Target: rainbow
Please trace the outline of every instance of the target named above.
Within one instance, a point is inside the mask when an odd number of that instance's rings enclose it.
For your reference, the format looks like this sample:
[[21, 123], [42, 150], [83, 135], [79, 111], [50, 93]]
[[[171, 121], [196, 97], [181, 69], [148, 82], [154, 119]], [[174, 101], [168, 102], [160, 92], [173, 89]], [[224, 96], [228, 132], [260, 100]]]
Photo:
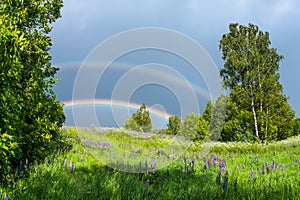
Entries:
[[[155, 75], [153, 76], [161, 77], [163, 81], [163, 79], [167, 79], [172, 82], [179, 85], [183, 86], [186, 84], [181, 84], [183, 80], [179, 79], [178, 78], [159, 70], [150, 68], [148, 69], [142, 69], [144, 70], [140, 73], [145, 73]], [[58, 67], [61, 70], [75, 69], [79, 69], [82, 63], [80, 62], [69, 62], [67, 63], [55, 64], [54, 66]], [[211, 99], [210, 93], [207, 90], [192, 82], [189, 82], [189, 83], [195, 91], [198, 94], [203, 97], [207, 99]], [[127, 63], [114, 62], [111, 66], [113, 68], [122, 70], [127, 70], [135, 66]], [[93, 61], [95, 62], [90, 62], [86, 64], [85, 65], [91, 68], [96, 68], [100, 66], [104, 66], [108, 63]], [[190, 90], [190, 87], [186, 89]]]
[[[135, 110], [139, 109], [141, 105], [139, 104], [117, 100], [105, 99], [83, 99], [85, 100], [80, 100], [66, 101], [62, 102], [64, 105], [64, 109], [73, 108], [71, 107], [76, 107], [93, 106], [106, 107], [110, 108], [114, 106], [121, 107], [119, 108], [135, 109]], [[147, 108], [151, 114], [161, 117], [165, 119], [169, 119], [170, 115], [171, 117], [172, 115], [168, 113], [154, 108], [148, 107]]]

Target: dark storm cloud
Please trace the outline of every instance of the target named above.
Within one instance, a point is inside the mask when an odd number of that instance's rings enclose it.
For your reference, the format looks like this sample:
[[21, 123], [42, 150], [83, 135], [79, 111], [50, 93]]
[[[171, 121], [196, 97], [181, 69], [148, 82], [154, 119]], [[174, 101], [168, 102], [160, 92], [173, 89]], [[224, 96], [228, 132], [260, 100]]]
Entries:
[[258, 25], [261, 30], [269, 31], [273, 47], [277, 48], [279, 53], [284, 55], [285, 59], [281, 64], [281, 81], [284, 87], [284, 92], [288, 95], [293, 106], [300, 115], [300, 95], [297, 88], [300, 84], [299, 74], [300, 76], [300, 38], [300, 24], [298, 20], [300, 17], [300, 1], [294, 0], [267, 0], [263, 1], [257, 0], [212, 1], [190, 0], [183, 1], [177, 0], [168, 0], [164, 1], [160, 0], [114, 0], [89, 0], [85, 1], [79, 0], [65, 0], [62, 12], [63, 17], [56, 22], [52, 34], [54, 45], [52, 49], [53, 63], [64, 63], [76, 61], [82, 61], [94, 47], [107, 38], [122, 31], [134, 28], [151, 26], [169, 28], [182, 32], [190, 36], [201, 44], [208, 52], [216, 63], [218, 67], [222, 67], [221, 55], [218, 49], [218, 42], [223, 34], [227, 32], [229, 23], [234, 22], [247, 25], [250, 22]]

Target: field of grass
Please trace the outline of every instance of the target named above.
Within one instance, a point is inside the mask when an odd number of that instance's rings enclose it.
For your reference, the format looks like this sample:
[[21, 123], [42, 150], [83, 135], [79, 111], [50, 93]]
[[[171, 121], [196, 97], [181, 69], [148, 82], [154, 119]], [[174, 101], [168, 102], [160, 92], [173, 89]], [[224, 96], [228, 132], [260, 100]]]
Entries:
[[10, 199], [155, 199], [300, 199], [300, 136], [283, 141], [269, 144], [223, 143], [216, 143], [192, 144], [179, 137], [141, 133], [129, 133], [121, 130], [107, 129], [96, 129], [92, 130], [84, 129], [76, 130], [72, 128], [65, 128], [62, 133], [73, 147], [62, 151], [57, 151], [50, 154], [44, 162], [39, 164], [23, 161], [16, 173], [16, 178], [5, 186], [0, 186], [0, 197], [4, 198], [5, 194]]

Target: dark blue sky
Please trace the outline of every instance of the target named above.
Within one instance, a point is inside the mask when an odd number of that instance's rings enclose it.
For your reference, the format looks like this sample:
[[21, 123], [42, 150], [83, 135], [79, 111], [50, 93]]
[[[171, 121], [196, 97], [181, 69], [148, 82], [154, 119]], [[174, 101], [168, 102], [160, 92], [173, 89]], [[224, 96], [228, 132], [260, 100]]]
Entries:
[[[219, 69], [224, 65], [218, 47], [218, 43], [224, 33], [228, 33], [228, 25], [233, 22], [246, 25], [250, 22], [258, 25], [261, 30], [269, 32], [272, 45], [286, 58], [280, 63], [281, 82], [284, 88], [284, 93], [290, 97], [289, 102], [300, 116], [300, 95], [298, 87], [300, 86], [300, 37], [300, 5], [300, 1], [294, 0], [245, 0], [211, 1], [189, 0], [184, 1], [176, 0], [168, 0], [164, 1], [158, 0], [122, 0], [118, 1], [112, 0], [65, 0], [61, 19], [54, 23], [54, 28], [51, 34], [54, 44], [51, 51], [53, 58], [53, 63], [61, 68], [59, 75], [61, 80], [55, 90], [59, 99], [65, 101], [71, 100], [73, 81], [76, 74], [76, 69], [90, 52], [94, 48], [101, 42], [110, 37], [123, 31], [135, 28], [150, 27], [159, 27], [171, 29], [184, 33], [199, 43], [208, 53]], [[182, 61], [174, 62], [177, 58], [163, 54], [159, 56], [157, 52], [137, 52], [124, 58], [120, 58], [119, 62], [134, 66], [151, 62], [166, 64], [172, 67], [185, 66]], [[186, 66], [181, 72], [193, 83], [206, 91], [205, 84], [201, 86], [204, 80], [196, 80]], [[116, 81], [118, 72], [107, 72], [107, 83]], [[166, 105], [171, 101], [176, 105], [174, 98], [169, 91], [165, 91], [167, 101], [157, 102]], [[141, 88], [131, 97], [137, 101], [144, 101], [138, 97], [139, 93], [143, 93]], [[109, 97], [109, 85], [106, 92], [102, 92], [97, 98]], [[151, 105], [156, 102], [147, 96]], [[163, 90], [159, 89], [159, 96], [162, 97]], [[149, 86], [144, 88], [149, 91]]]

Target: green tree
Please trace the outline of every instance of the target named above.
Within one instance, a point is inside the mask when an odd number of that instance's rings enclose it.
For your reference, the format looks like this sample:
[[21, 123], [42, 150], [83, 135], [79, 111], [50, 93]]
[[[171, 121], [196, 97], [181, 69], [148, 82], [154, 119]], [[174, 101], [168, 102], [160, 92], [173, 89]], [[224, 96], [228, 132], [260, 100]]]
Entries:
[[189, 113], [186, 117], [184, 121], [183, 122], [182, 127], [179, 132], [179, 135], [183, 136], [187, 139], [190, 140], [194, 140], [196, 137], [198, 129], [199, 121], [201, 117], [199, 114], [191, 113]]
[[209, 122], [205, 119], [203, 118], [205, 117], [200, 117], [198, 124], [198, 127], [196, 136], [194, 140], [195, 141], [203, 141], [207, 135], [208, 134]]
[[225, 120], [224, 127], [221, 133], [219, 140], [224, 142], [229, 141], [242, 141], [246, 142], [257, 141], [256, 137], [253, 134], [253, 128], [252, 124], [253, 120], [251, 111], [250, 111], [239, 109], [235, 102], [232, 101], [230, 97], [228, 98], [227, 104], [226, 115]]
[[210, 120], [208, 135], [209, 133], [210, 140], [216, 141], [220, 139], [220, 135], [223, 129], [225, 118], [227, 106], [228, 97], [227, 96], [222, 94], [217, 99], [214, 106], [213, 107], [211, 115], [211, 122]]
[[293, 131], [292, 135], [295, 136], [296, 136], [300, 134], [300, 118], [297, 118], [293, 120], [292, 123]]
[[212, 112], [214, 108], [214, 107], [211, 101], [209, 100], [206, 105], [205, 110], [204, 110], [202, 115], [204, 119], [208, 122], [210, 122], [212, 117]]
[[140, 130], [139, 126], [135, 120], [131, 117], [132, 118], [130, 118], [124, 122], [123, 127], [124, 128], [129, 130], [140, 131]]
[[136, 113], [134, 113], [130, 119], [126, 120], [124, 124], [123, 125], [124, 128], [131, 130], [145, 132], [151, 132], [152, 128], [152, 122], [150, 117], [150, 113], [147, 109], [145, 104], [143, 103], [142, 105]]
[[54, 76], [58, 69], [53, 67], [50, 62], [51, 58], [49, 54], [50, 48], [52, 44], [51, 39], [48, 35], [51, 30], [50, 24], [60, 17], [60, 10], [63, 3], [59, 0], [39, 0], [35, 1], [27, 0], [20, 1], [16, 0], [2, 0], [0, 4], [0, 111], [0, 172], [3, 179], [9, 173], [12, 166], [17, 165], [19, 161], [27, 158], [33, 160], [44, 156], [45, 149], [49, 148], [52, 141], [59, 137], [59, 129], [62, 125], [65, 119], [63, 112], [62, 104], [57, 100], [52, 88], [57, 80]]
[[238, 109], [252, 112], [252, 124], [255, 136], [260, 140], [264, 140], [283, 139], [287, 137], [289, 133], [285, 134], [286, 129], [295, 116], [290, 106], [287, 101], [289, 99], [282, 93], [282, 86], [279, 82], [279, 64], [284, 56], [278, 54], [276, 49], [270, 47], [269, 33], [260, 31], [257, 26], [250, 24], [246, 26], [235, 24], [230, 24], [229, 29], [229, 33], [223, 35], [220, 41], [219, 46], [223, 54], [224, 66], [220, 72], [223, 79], [223, 83], [224, 87], [230, 89], [231, 93], [231, 100], [234, 101]]
[[179, 131], [182, 125], [181, 119], [177, 116], [171, 116], [170, 118], [169, 116], [169, 121], [168, 121], [166, 133], [169, 134], [176, 135]]

